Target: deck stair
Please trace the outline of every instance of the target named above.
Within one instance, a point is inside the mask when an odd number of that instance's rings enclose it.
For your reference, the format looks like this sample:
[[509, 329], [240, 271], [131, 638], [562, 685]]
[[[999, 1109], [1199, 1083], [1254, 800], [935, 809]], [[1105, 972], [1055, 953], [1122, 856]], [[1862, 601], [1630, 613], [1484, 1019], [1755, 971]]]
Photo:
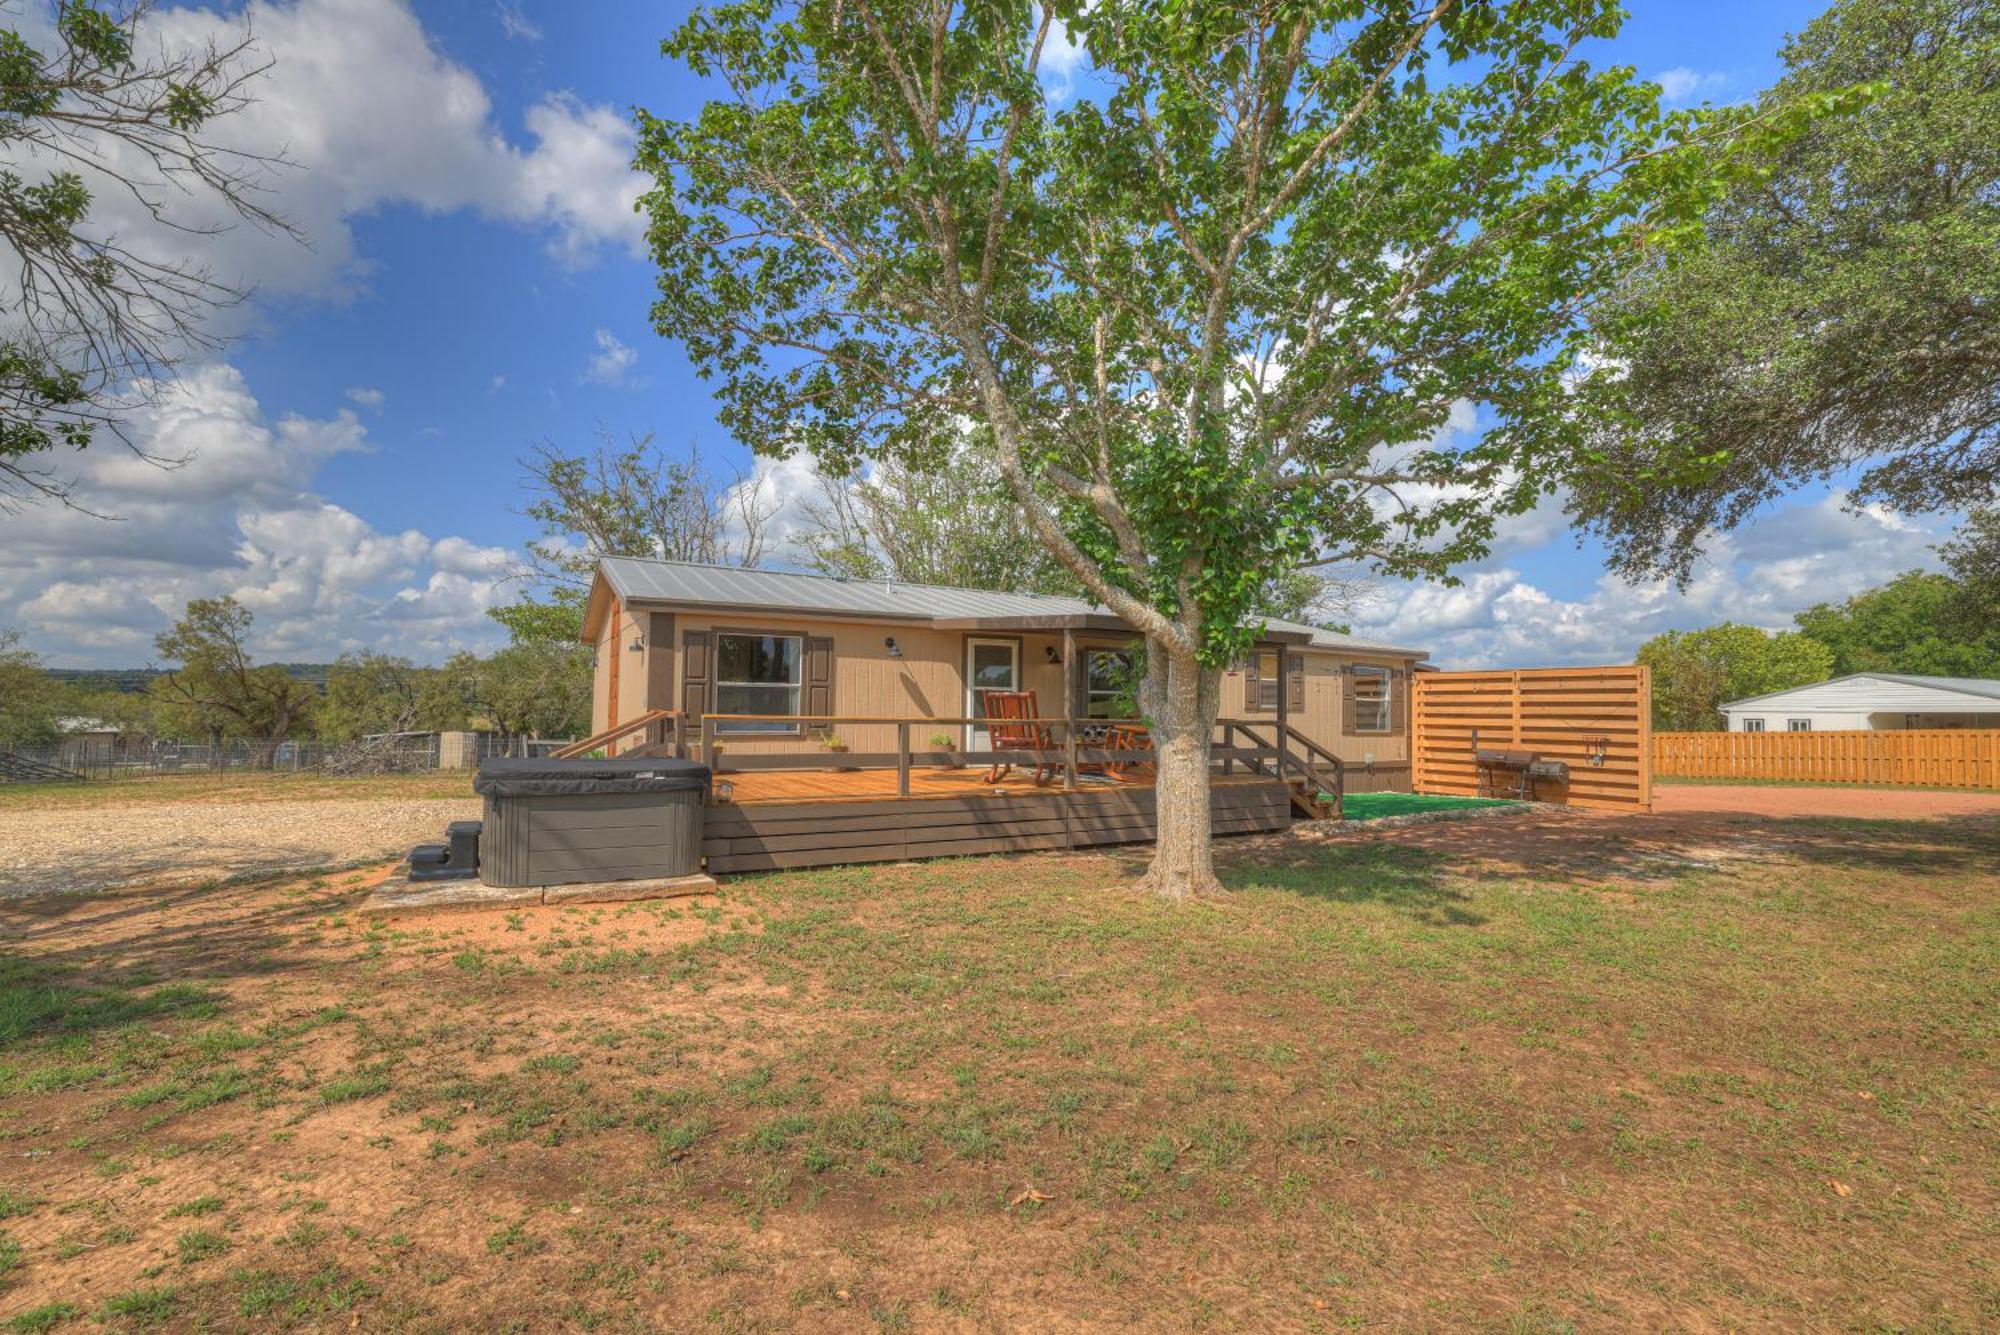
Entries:
[[82, 782], [87, 778], [83, 773], [13, 753], [0, 753], [0, 783], [63, 782]]
[[[1249, 722], [1230, 720], [1224, 726], [1232, 732], [1238, 730], [1276, 757], [1269, 763], [1261, 759], [1247, 762], [1252, 770], [1283, 779], [1296, 817], [1309, 820], [1341, 818], [1344, 790], [1344, 764], [1340, 758], [1290, 725], [1260, 720]], [[1274, 733], [1268, 739], [1256, 730], [1270, 727]]]

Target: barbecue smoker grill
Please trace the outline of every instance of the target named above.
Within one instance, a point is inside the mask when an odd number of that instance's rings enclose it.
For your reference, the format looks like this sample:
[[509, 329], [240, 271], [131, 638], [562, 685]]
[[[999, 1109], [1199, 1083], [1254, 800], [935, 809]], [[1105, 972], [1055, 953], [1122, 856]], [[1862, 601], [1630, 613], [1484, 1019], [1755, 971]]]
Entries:
[[1479, 795], [1483, 797], [1500, 797], [1526, 801], [1535, 800], [1537, 782], [1568, 784], [1569, 768], [1564, 762], [1542, 760], [1536, 753], [1524, 751], [1482, 750], [1474, 752], [1479, 778]]

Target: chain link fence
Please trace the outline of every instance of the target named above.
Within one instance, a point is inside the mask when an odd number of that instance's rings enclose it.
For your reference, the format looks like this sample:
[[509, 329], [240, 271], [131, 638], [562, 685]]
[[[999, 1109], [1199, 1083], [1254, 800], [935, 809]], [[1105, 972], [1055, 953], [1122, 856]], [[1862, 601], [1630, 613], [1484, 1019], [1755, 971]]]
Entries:
[[[341, 766], [327, 762], [354, 743], [330, 744], [314, 740], [287, 741], [273, 745], [239, 741], [214, 744], [92, 735], [38, 747], [0, 747], [0, 782], [110, 781], [168, 775], [337, 773]], [[495, 756], [543, 756], [568, 744], [568, 739], [535, 739], [487, 733], [460, 734], [410, 733], [368, 739], [372, 773], [417, 773], [440, 769], [442, 756], [449, 756], [450, 768], [474, 768], [480, 760]]]

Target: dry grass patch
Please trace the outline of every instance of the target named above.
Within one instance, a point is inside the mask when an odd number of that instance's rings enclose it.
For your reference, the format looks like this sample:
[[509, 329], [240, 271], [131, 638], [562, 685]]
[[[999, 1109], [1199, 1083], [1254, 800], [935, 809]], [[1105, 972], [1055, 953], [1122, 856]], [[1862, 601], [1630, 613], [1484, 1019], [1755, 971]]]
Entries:
[[1327, 1329], [1360, 1324], [1496, 1329], [1783, 1325], [1974, 1329], [2000, 1321], [2000, 1189], [1994, 1170], [2000, 835], [1981, 825], [1707, 824], [1556, 818], [1230, 846], [1227, 904], [1176, 909], [1130, 894], [1131, 858], [1044, 856], [745, 878], [702, 900], [367, 924], [351, 919], [364, 876], [0, 905], [0, 1150], [15, 1167], [0, 1202], [0, 1318], [133, 1328], [917, 1330], [1076, 1327]]
[[471, 798], [470, 771], [437, 771], [357, 777], [328, 777], [312, 772], [233, 770], [220, 773], [205, 771], [86, 782], [0, 785], [0, 812], [19, 813], [110, 807], [173, 805], [182, 803], [374, 800]]

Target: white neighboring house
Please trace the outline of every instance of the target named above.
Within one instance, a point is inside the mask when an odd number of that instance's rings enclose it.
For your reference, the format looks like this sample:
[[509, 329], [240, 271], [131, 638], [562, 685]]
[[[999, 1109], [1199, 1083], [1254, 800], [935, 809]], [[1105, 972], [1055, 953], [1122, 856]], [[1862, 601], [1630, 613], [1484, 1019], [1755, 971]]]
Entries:
[[1938, 677], [1881, 673], [1857, 673], [1822, 682], [1722, 704], [1728, 732], [1977, 728], [2000, 729], [2000, 680]]

